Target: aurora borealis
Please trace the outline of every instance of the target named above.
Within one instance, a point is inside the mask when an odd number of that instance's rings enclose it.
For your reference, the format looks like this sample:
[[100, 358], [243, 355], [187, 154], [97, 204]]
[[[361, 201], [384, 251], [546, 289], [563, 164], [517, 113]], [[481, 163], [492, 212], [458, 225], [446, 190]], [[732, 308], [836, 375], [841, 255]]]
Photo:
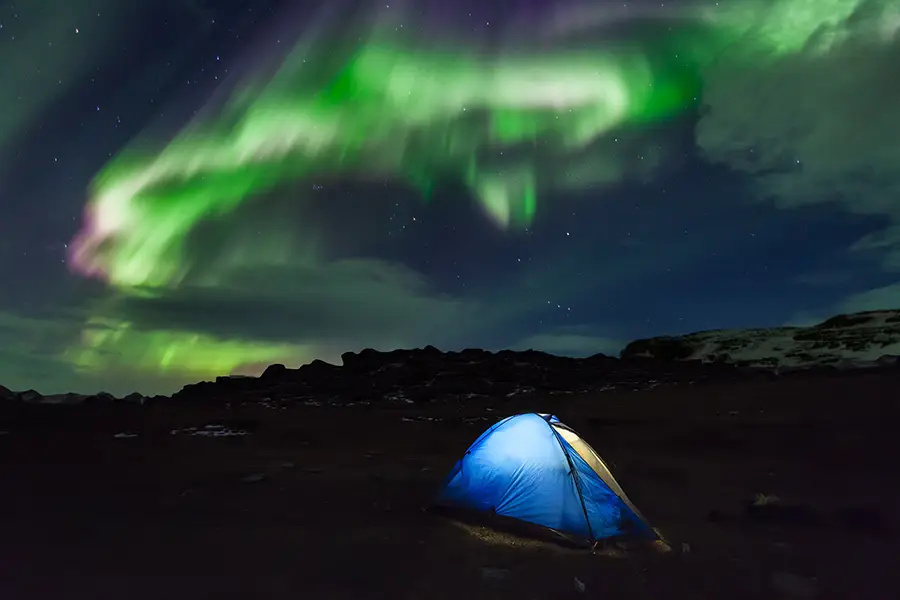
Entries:
[[[22, 230], [54, 229], [65, 272], [39, 258], [6, 261], [6, 281], [30, 280], [0, 308], [12, 368], [0, 369], [0, 384], [64, 389], [168, 391], [181, 382], [258, 369], [272, 362], [296, 364], [367, 346], [532, 346], [560, 353], [608, 352], [631, 337], [704, 328], [778, 324], [844, 309], [899, 303], [900, 199], [900, 8], [887, 0], [751, 0], [736, 2], [629, 3], [512, 1], [501, 5], [398, 3], [351, 8], [351, 3], [240, 2], [240, 11], [198, 2], [147, 3], [133, 15], [120, 15], [111, 1], [91, 0], [81, 9], [39, 10], [3, 5], [0, 53], [50, 37], [70, 51], [34, 53], [39, 64], [3, 64], [17, 89], [1, 97], [11, 108], [0, 126], [0, 183], [4, 196], [24, 198], [3, 248], [20, 248]], [[74, 221], [47, 228], [63, 201]], [[60, 161], [50, 146], [65, 146], [71, 170], [58, 174]], [[109, 54], [126, 43], [132, 59]], [[66, 115], [63, 123], [46, 117], [50, 108]], [[664, 309], [647, 298], [671, 297]]]
[[[305, 54], [289, 57], [272, 81], [235, 106], [225, 105], [222, 120], [212, 119], [178, 137], [158, 153], [111, 163], [98, 177], [86, 230], [73, 246], [73, 265], [84, 272], [102, 274], [114, 285], [156, 287], [175, 283], [186, 272], [178, 246], [202, 218], [231, 212], [243, 202], [286, 183], [326, 173], [352, 177], [356, 173], [389, 178], [421, 188], [423, 196], [443, 174], [464, 182], [490, 218], [502, 227], [530, 225], [534, 218], [539, 188], [588, 187], [608, 177], [609, 169], [589, 146], [619, 126], [662, 119], [688, 107], [698, 95], [697, 64], [684, 64], [680, 73], [655, 73], [651, 60], [636, 51], [605, 53], [601, 51], [486, 59], [408, 51], [364, 42], [320, 89], [305, 80]], [[598, 158], [595, 173], [577, 163]]]

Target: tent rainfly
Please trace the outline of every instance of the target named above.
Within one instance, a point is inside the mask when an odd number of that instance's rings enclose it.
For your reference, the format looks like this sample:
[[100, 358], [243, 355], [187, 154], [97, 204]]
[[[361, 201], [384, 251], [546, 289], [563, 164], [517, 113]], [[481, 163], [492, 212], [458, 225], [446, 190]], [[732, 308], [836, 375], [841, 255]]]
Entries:
[[576, 432], [549, 414], [528, 413], [508, 417], [498, 422], [478, 437], [450, 472], [435, 499], [436, 507], [482, 516], [495, 516], [522, 522], [557, 534], [571, 541], [591, 545], [605, 539], [629, 536], [657, 539], [657, 535], [626, 495], [601, 458]]

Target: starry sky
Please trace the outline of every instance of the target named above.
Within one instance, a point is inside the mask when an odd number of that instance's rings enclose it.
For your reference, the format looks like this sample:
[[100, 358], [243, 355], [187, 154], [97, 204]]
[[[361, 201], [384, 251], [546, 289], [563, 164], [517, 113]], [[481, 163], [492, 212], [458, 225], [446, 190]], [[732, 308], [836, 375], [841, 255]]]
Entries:
[[14, 390], [169, 393], [188, 382], [229, 374], [255, 374], [274, 361], [296, 366], [317, 358], [337, 362], [341, 352], [369, 347], [534, 348], [572, 356], [617, 352], [629, 339], [710, 329], [810, 323], [839, 312], [900, 307], [900, 5], [890, 0], [583, 1], [579, 0], [325, 1], [240, 0], [0, 0], [0, 383]]

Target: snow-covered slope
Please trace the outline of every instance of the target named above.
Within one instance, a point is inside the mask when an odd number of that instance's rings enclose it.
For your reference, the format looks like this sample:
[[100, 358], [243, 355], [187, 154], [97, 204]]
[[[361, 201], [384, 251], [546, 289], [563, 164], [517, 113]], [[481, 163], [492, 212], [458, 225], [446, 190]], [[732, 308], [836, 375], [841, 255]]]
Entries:
[[622, 352], [622, 357], [652, 357], [667, 360], [700, 360], [706, 362], [723, 362], [746, 366], [763, 367], [785, 370], [825, 366], [840, 368], [854, 368], [871, 367], [897, 363], [900, 356], [900, 310], [882, 310], [835, 316], [819, 324], [808, 327], [783, 327], [764, 329], [717, 330], [699, 332], [681, 336], [668, 336], [637, 340], [629, 344]]

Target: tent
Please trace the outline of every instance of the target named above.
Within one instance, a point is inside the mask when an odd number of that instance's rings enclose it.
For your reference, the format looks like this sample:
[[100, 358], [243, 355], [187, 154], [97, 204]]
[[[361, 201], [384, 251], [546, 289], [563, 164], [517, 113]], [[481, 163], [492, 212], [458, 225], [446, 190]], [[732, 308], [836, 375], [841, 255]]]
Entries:
[[450, 472], [435, 499], [436, 506], [484, 517], [500, 517], [548, 530], [571, 541], [592, 545], [600, 540], [628, 535], [656, 539], [657, 535], [626, 495], [598, 454], [574, 431], [549, 414], [528, 413], [511, 416], [501, 420], [478, 437]]

